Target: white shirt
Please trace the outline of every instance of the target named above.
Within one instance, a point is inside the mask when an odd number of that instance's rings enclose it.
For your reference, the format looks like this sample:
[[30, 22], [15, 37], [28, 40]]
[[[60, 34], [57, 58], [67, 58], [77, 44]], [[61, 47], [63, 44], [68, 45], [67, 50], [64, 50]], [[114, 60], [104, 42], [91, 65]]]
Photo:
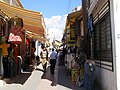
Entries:
[[50, 52], [48, 57], [51, 59], [57, 59], [57, 52], [53, 51], [51, 52]]
[[43, 50], [40, 52], [42, 53], [42, 57], [45, 58], [46, 58], [47, 53], [45, 49], [45, 51]]

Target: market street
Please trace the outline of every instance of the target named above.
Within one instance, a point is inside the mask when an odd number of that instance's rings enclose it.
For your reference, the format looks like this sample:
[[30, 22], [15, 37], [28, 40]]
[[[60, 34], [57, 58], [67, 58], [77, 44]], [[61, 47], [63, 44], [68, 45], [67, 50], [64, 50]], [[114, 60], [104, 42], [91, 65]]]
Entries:
[[[58, 66], [58, 64], [56, 64], [55, 74], [54, 76], [50, 74], [49, 67], [48, 65], [47, 71], [44, 75], [43, 72], [42, 65], [40, 65], [42, 64], [38, 65], [36, 70], [33, 70], [31, 74], [27, 80], [25, 81], [25, 79], [26, 78], [22, 78], [16, 77], [17, 78], [12, 80], [14, 81], [11, 81], [15, 83], [7, 84], [3, 85], [5, 86], [0, 87], [0, 90], [27, 90], [25, 89], [32, 90], [49, 90], [47, 89], [52, 90], [85, 90], [82, 88], [78, 88], [77, 86], [73, 85], [73, 83], [71, 81], [70, 76], [67, 76], [66, 74], [65, 67], [63, 66]], [[24, 77], [24, 76], [27, 77], [28, 75], [28, 73], [25, 74], [21, 76]], [[24, 84], [23, 81], [24, 81], [26, 82]], [[23, 85], [21, 84], [23, 83]]]

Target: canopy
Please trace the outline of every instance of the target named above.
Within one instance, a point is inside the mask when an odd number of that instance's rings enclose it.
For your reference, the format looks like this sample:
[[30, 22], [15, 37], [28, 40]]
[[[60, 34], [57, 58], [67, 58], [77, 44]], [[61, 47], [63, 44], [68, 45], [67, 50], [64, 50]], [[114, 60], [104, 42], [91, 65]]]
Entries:
[[32, 11], [28, 10], [26, 10], [23, 8], [21, 8], [9, 5], [9, 4], [4, 3], [0, 1], [0, 9], [4, 11], [9, 17], [13, 17], [17, 16], [23, 19], [23, 23], [24, 23], [23, 29], [28, 31], [32, 33], [34, 33], [42, 37], [44, 37], [45, 31], [44, 25], [43, 18], [42, 14], [39, 12]]
[[45, 42], [46, 42], [46, 38], [44, 37], [42, 37], [35, 33], [32, 33], [28, 31], [26, 31], [27, 36], [30, 38], [34, 38], [40, 41]]

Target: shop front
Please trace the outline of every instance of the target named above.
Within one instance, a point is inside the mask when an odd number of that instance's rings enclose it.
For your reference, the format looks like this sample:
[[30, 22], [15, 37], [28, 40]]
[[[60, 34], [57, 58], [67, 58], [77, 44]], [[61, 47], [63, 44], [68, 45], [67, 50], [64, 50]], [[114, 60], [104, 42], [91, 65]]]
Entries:
[[[45, 29], [42, 22], [43, 19], [42, 14], [38, 13], [40, 12], [29, 11], [31, 10], [26, 10], [22, 8], [15, 7], [5, 3], [1, 2], [0, 1], [0, 6], [1, 10], [0, 14], [0, 42], [2, 42], [2, 38], [3, 36], [7, 38], [8, 40], [8, 42], [7, 42], [10, 46], [8, 50], [9, 50], [8, 54], [10, 54], [15, 64], [16, 64], [15, 66], [16, 70], [14, 70], [14, 74], [17, 74], [17, 69], [19, 64], [18, 62], [20, 61], [25, 64], [26, 61], [25, 61], [27, 53], [26, 52], [32, 53], [31, 48], [32, 48], [31, 45], [33, 39], [36, 39], [42, 42], [42, 41], [45, 42], [45, 38], [43, 38], [45, 34]], [[3, 49], [1, 49], [1, 53], [3, 52]], [[1, 66], [1, 68], [1, 73], [3, 70]], [[1, 54], [1, 60], [3, 55]], [[7, 59], [10, 60], [11, 58]], [[4, 17], [3, 15], [5, 13]], [[29, 59], [28, 63], [30, 61]], [[22, 65], [25, 66], [27, 65]], [[1, 12], [5, 12], [3, 13]], [[13, 68], [12, 66], [11, 68]]]
[[[8, 27], [7, 29], [8, 23], [8, 21], [9, 17], [5, 14], [7, 13], [4, 13], [1, 9], [0, 12], [0, 48], [1, 46], [2, 44], [2, 38], [3, 36], [7, 36], [8, 34], [8, 30], [7, 32]], [[0, 75], [3, 75], [3, 68], [2, 57], [3, 59], [2, 53], [2, 49], [1, 47], [0, 49]]]
[[73, 12], [69, 14], [68, 13], [66, 25], [64, 32], [65, 31], [64, 37], [62, 38], [64, 38], [64, 42], [65, 44], [68, 48], [67, 49], [68, 53], [66, 55], [66, 62], [67, 62], [66, 66], [68, 70], [69, 73], [71, 73], [71, 78], [72, 82], [74, 82], [77, 84], [75, 85], [81, 86], [83, 83], [84, 67], [85, 58], [84, 49], [84, 37], [85, 39], [84, 34], [85, 32], [84, 31], [83, 18], [82, 9], [79, 11]]

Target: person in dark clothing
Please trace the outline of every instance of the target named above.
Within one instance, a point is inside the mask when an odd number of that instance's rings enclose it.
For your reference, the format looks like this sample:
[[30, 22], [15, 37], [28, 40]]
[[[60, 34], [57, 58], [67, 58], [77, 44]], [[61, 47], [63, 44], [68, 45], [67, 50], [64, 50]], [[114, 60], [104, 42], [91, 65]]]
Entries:
[[67, 52], [66, 48], [63, 48], [62, 55], [63, 57], [61, 61], [62, 65], [66, 64], [65, 63], [65, 56], [67, 53]]
[[52, 50], [52, 53], [51, 51], [49, 55], [50, 61], [50, 65], [51, 63], [50, 70], [51, 74], [54, 75], [54, 73], [56, 62], [57, 56], [57, 52], [54, 51], [54, 47]]

